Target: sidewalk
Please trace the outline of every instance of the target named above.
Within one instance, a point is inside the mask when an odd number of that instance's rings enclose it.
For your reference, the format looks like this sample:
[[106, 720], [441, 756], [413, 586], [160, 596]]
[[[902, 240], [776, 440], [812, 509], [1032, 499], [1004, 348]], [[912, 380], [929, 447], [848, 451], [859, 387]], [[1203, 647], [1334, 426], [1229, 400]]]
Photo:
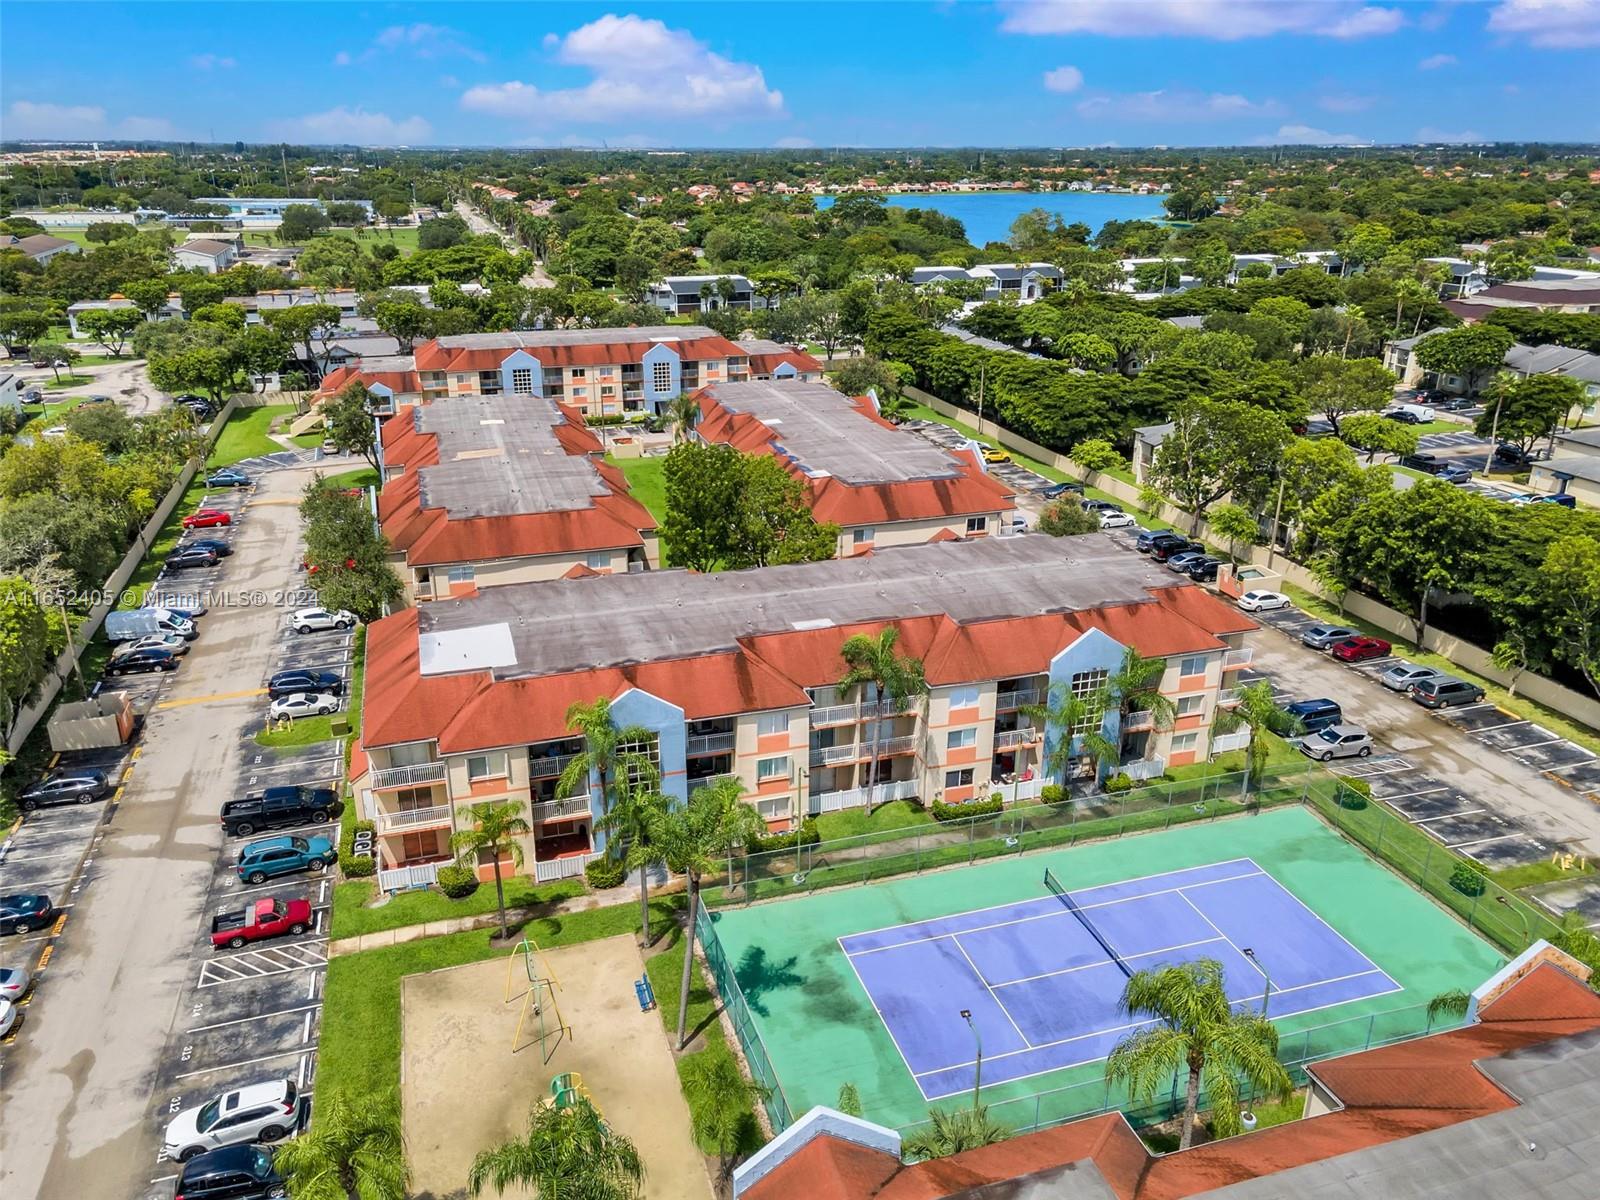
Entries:
[[[498, 912], [492, 912], [404, 926], [332, 941], [327, 945], [329, 958], [393, 945], [417, 939], [488, 928], [499, 925]], [[628, 902], [612, 894], [624, 889], [608, 889], [608, 893], [590, 893], [535, 907], [507, 907], [507, 919], [511, 924], [536, 916], [545, 917], [581, 912]], [[630, 898], [636, 908], [638, 902], [635, 889]]]

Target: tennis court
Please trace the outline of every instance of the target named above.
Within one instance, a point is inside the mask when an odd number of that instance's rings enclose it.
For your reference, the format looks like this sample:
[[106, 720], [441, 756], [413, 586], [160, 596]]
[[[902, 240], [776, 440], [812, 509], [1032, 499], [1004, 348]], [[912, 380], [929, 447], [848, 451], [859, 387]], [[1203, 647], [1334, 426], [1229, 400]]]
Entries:
[[[1119, 1003], [1130, 972], [1211, 957], [1223, 965], [1229, 1000], [1282, 1018], [1400, 991], [1401, 986], [1248, 857], [1111, 884], [1068, 891], [1046, 867], [1041, 898], [841, 937], [838, 941], [920, 1091], [930, 1101], [972, 1089], [975, 1074], [974, 1031], [982, 1041], [984, 1081], [995, 1084], [1098, 1061], [1141, 1024], [1129, 1022]], [[973, 1029], [951, 1016], [969, 1013]]]

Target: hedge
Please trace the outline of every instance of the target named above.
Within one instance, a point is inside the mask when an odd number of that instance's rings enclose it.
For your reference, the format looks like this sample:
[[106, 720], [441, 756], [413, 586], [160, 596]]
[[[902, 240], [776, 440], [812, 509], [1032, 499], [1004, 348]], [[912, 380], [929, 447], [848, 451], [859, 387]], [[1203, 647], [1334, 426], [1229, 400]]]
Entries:
[[786, 833], [765, 837], [756, 837], [751, 839], [747, 851], [752, 854], [794, 849], [801, 846], [818, 844], [822, 839], [815, 817], [807, 817], [797, 829]]
[[614, 888], [620, 886], [626, 878], [626, 869], [623, 864], [607, 857], [593, 859], [585, 868], [585, 876], [590, 886], [600, 890]]
[[439, 868], [435, 882], [443, 894], [453, 899], [461, 899], [473, 894], [479, 886], [479, 881], [474, 871], [460, 864], [452, 864]]
[[341, 834], [339, 850], [339, 862], [341, 870], [345, 877], [352, 879], [369, 877], [375, 875], [377, 870], [376, 857], [371, 855], [357, 857], [353, 852], [354, 834], [359, 831], [375, 833], [374, 822], [358, 820], [348, 825]]
[[937, 801], [932, 805], [932, 814], [936, 821], [959, 821], [999, 813], [1004, 807], [1003, 799], [996, 793], [985, 800], [954, 804], [948, 804]]

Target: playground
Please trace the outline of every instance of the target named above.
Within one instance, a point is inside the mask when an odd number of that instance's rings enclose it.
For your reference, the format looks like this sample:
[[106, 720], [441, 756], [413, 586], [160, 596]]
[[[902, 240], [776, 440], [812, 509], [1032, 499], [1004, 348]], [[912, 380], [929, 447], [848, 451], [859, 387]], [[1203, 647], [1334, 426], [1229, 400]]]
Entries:
[[[633, 1141], [646, 1166], [643, 1196], [661, 1200], [711, 1196], [704, 1158], [697, 1149], [659, 1011], [642, 1011], [633, 985], [645, 968], [634, 939], [627, 935], [531, 954], [516, 950], [479, 963], [404, 978], [401, 985], [403, 1119], [416, 1197], [463, 1196], [470, 1162], [478, 1151], [524, 1134], [531, 1104], [557, 1101], [550, 1084], [559, 1075], [573, 1076], [610, 1126]], [[512, 1189], [504, 1194], [515, 1199], [532, 1194]]]
[[1240, 1008], [1266, 1009], [1281, 1033], [1280, 1058], [1291, 1066], [1425, 1031], [1427, 1002], [1442, 991], [1473, 988], [1505, 961], [1497, 950], [1306, 810], [1297, 808], [965, 866], [775, 902], [714, 910], [709, 920], [720, 982], [731, 972], [786, 1109], [796, 1116], [816, 1104], [832, 1104], [844, 1082], [857, 1086], [866, 1118], [905, 1130], [980, 1083], [993, 1117], [1015, 1128], [1128, 1103], [1103, 1084], [1103, 1060], [1118, 1040], [1139, 1027], [1119, 1009], [1127, 972], [1204, 957], [1222, 962], [1229, 995]]

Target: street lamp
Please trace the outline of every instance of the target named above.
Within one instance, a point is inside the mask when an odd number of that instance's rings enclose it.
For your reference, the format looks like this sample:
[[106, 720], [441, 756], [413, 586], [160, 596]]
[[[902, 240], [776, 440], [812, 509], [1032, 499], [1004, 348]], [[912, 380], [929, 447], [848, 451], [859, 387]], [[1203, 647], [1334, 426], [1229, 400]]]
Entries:
[[1506, 907], [1518, 916], [1522, 926], [1522, 939], [1521, 946], [1525, 949], [1531, 940], [1526, 914], [1511, 904], [1507, 896], [1503, 895], [1495, 896], [1496, 902]]
[[981, 1086], [982, 1047], [979, 1032], [972, 1019], [971, 1010], [963, 1009], [959, 1014], [966, 1022], [973, 1035], [976, 1047], [975, 1078], [973, 1097], [973, 1107], [975, 1111], [980, 1107], [979, 1101]]
[[1262, 1017], [1266, 1019], [1268, 1014], [1271, 984], [1270, 974], [1261, 962], [1252, 948], [1246, 947], [1240, 951], [1263, 975], [1265, 982], [1265, 988], [1263, 996]]

